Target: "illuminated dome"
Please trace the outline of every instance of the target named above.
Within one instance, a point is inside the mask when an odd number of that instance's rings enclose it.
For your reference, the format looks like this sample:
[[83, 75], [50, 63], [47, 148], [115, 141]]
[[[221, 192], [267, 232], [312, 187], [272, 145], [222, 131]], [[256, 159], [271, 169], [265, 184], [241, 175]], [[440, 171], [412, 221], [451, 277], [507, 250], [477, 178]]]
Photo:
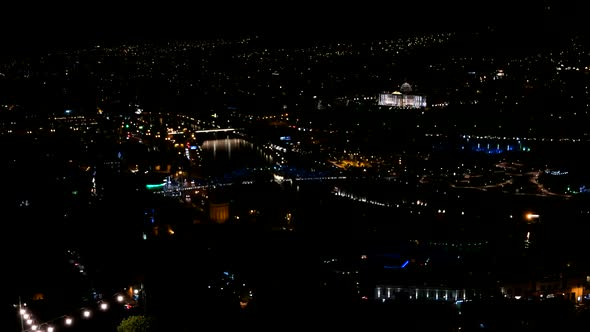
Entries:
[[407, 94], [412, 92], [412, 88], [410, 84], [406, 82], [401, 85], [400, 90], [403, 94]]

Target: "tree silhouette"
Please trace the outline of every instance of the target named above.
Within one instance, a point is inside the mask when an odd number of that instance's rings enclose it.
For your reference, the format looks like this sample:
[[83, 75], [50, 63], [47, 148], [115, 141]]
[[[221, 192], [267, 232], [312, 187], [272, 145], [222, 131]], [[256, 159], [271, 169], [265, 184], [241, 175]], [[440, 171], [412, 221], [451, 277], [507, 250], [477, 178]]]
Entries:
[[117, 328], [117, 332], [145, 332], [156, 331], [153, 317], [148, 317], [141, 315], [132, 316], [128, 317], [121, 321], [121, 322]]

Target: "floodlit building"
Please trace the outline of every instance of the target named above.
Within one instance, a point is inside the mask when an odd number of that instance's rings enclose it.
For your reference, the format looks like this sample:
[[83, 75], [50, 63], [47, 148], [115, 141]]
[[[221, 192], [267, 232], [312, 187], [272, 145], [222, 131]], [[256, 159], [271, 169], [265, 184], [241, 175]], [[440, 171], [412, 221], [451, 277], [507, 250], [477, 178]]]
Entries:
[[379, 94], [378, 103], [379, 106], [386, 106], [398, 108], [414, 109], [425, 108], [427, 104], [426, 103], [426, 96], [412, 94], [412, 88], [410, 84], [406, 82], [400, 86], [400, 91], [395, 91], [391, 93], [383, 93]]
[[223, 203], [210, 203], [209, 206], [209, 215], [210, 219], [216, 223], [221, 224], [225, 223], [229, 218], [229, 203], [225, 202]]

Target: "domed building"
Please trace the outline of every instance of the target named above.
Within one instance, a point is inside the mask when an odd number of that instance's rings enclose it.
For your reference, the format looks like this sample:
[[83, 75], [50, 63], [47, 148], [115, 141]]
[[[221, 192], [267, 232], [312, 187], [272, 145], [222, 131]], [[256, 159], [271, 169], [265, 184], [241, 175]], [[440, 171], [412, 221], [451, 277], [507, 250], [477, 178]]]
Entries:
[[420, 109], [426, 107], [426, 96], [412, 94], [413, 88], [409, 83], [405, 82], [400, 86], [400, 91], [396, 91], [391, 93], [383, 93], [379, 94], [378, 105], [381, 106], [386, 106], [391, 108], [414, 109]]
[[410, 84], [406, 82], [400, 86], [400, 92], [403, 94], [411, 94], [412, 90], [412, 88]]

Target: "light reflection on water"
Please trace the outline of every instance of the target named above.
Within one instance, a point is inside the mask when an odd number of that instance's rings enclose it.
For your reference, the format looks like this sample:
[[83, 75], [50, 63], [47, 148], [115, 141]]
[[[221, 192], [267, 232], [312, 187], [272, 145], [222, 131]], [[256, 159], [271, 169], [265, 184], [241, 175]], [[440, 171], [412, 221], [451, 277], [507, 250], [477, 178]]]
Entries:
[[218, 159], [217, 152], [220, 149], [220, 159], [231, 159], [232, 150], [240, 149], [245, 150], [254, 150], [254, 145], [240, 138], [227, 138], [225, 139], [206, 140], [202, 145], [202, 149], [207, 152], [207, 151], [212, 152], [212, 159]]
[[231, 172], [245, 168], [251, 168], [267, 166], [273, 163], [273, 157], [267, 154], [259, 147], [241, 138], [228, 138], [221, 139], [213, 139], [204, 141], [201, 147], [203, 152], [202, 159], [207, 171], [215, 174]]

